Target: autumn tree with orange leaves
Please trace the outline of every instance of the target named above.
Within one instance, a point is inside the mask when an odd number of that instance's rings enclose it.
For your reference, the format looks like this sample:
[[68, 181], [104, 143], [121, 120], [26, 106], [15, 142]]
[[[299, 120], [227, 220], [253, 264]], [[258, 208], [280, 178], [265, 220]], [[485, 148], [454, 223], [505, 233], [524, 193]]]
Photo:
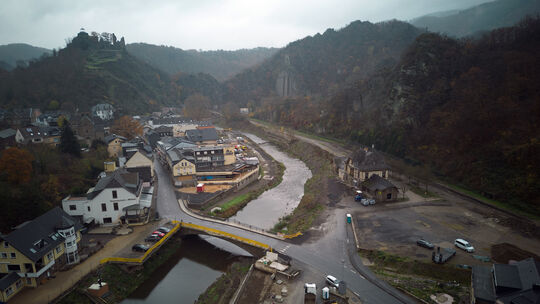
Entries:
[[111, 130], [114, 134], [126, 137], [128, 140], [143, 134], [143, 128], [141, 124], [136, 120], [131, 117], [126, 115], [119, 118], [119, 119], [115, 120], [112, 126]]
[[0, 160], [0, 172], [5, 173], [9, 182], [13, 184], [20, 184], [27, 183], [31, 180], [32, 172], [32, 162], [34, 159], [32, 155], [27, 151], [19, 148], [12, 147], [7, 149], [3, 151]]

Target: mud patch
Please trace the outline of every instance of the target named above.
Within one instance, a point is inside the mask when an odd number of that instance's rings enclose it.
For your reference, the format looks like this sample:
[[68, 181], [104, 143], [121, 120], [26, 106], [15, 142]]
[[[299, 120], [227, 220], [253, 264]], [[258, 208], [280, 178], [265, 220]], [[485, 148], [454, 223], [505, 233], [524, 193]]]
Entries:
[[491, 255], [493, 260], [499, 263], [505, 264], [512, 260], [519, 261], [531, 257], [537, 260], [540, 260], [539, 256], [535, 254], [508, 243], [502, 243], [500, 244], [496, 244], [491, 247]]

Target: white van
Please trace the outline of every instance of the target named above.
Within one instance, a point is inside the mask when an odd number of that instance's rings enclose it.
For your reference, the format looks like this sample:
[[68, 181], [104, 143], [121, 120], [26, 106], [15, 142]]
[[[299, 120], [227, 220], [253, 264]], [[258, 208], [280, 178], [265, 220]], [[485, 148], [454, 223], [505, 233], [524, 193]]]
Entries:
[[459, 239], [459, 238], [455, 240], [454, 245], [457, 247], [470, 253], [474, 252], [474, 247], [467, 241], [463, 239]]

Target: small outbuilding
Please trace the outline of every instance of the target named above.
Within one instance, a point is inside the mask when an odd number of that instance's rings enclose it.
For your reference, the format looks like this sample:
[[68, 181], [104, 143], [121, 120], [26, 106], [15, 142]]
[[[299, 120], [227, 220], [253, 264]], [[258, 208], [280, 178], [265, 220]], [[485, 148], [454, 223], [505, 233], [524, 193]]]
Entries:
[[362, 189], [370, 194], [375, 200], [379, 202], [386, 201], [395, 201], [398, 197], [398, 188], [389, 181], [379, 176], [374, 174], [362, 183]]
[[199, 193], [204, 192], [204, 185], [203, 183], [199, 183], [198, 185], [197, 183], [197, 193]]

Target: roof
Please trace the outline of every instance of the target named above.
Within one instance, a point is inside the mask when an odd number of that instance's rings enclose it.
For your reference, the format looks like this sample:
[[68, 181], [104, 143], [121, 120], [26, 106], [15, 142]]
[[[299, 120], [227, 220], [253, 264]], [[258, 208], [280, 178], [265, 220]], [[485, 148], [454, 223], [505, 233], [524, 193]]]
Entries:
[[114, 134], [113, 134], [106, 136], [104, 139], [104, 140], [107, 144], [111, 142], [112, 141], [117, 138], [126, 141], [124, 140], [128, 140], [125, 137]]
[[169, 126], [162, 126], [164, 125], [160, 126], [154, 129], [155, 132], [162, 133], [171, 133], [173, 132], [173, 128]]
[[344, 169], [345, 165], [346, 157], [339, 157], [339, 156], [334, 158], [334, 163], [338, 169]]
[[74, 225], [76, 230], [80, 230], [82, 226], [79, 222], [74, 219], [59, 207], [55, 207], [46, 213], [23, 225], [6, 236], [2, 236], [6, 241], [31, 260], [35, 262], [65, 240], [61, 235], [57, 233], [57, 229], [64, 229]]
[[3, 291], [13, 284], [18, 280], [21, 278], [16, 272], [11, 272], [7, 274], [0, 278], [0, 291]]
[[366, 171], [385, 170], [390, 168], [386, 163], [381, 153], [376, 151], [368, 151], [361, 149], [355, 152], [351, 158], [353, 166], [357, 169], [361, 171]]
[[98, 104], [93, 106], [91, 110], [94, 112], [100, 110], [114, 110], [114, 108], [111, 104], [105, 103], [101, 103], [103, 104]]
[[144, 182], [151, 182], [152, 179], [151, 168], [150, 166], [146, 166], [142, 167], [136, 167], [126, 168], [127, 171], [131, 173], [138, 173], [140, 179]]
[[396, 188], [396, 186], [394, 185], [389, 181], [383, 178], [376, 174], [373, 174], [368, 180], [364, 181], [362, 185], [371, 191], [377, 191], [384, 190], [390, 188]]
[[130, 192], [134, 194], [137, 192], [140, 182], [138, 173], [133, 173], [129, 172], [124, 169], [119, 169], [101, 178], [93, 189], [88, 195], [88, 199], [92, 199], [98, 195], [102, 190], [110, 188], [123, 188]]
[[186, 130], [186, 136], [189, 140], [194, 142], [207, 141], [217, 141], [219, 138], [217, 132], [215, 128], [204, 128], [202, 129]]
[[23, 127], [18, 129], [18, 130], [25, 139], [28, 138], [40, 138], [44, 136], [44, 135], [38, 126], [28, 126], [27, 127]]
[[0, 131], [0, 138], [4, 138], [3, 139], [13, 136], [15, 136], [16, 132], [17, 131], [11, 128], [10, 128]]
[[484, 266], [480, 266], [474, 265], [472, 269], [472, 285], [474, 292], [475, 298], [484, 300], [488, 302], [495, 302], [495, 292], [494, 287], [492, 281], [492, 275], [491, 268]]
[[186, 150], [174, 148], [166, 152], [173, 165], [179, 162], [184, 159], [185, 159], [190, 162], [195, 163], [195, 159], [192, 154], [193, 152], [190, 150]]

